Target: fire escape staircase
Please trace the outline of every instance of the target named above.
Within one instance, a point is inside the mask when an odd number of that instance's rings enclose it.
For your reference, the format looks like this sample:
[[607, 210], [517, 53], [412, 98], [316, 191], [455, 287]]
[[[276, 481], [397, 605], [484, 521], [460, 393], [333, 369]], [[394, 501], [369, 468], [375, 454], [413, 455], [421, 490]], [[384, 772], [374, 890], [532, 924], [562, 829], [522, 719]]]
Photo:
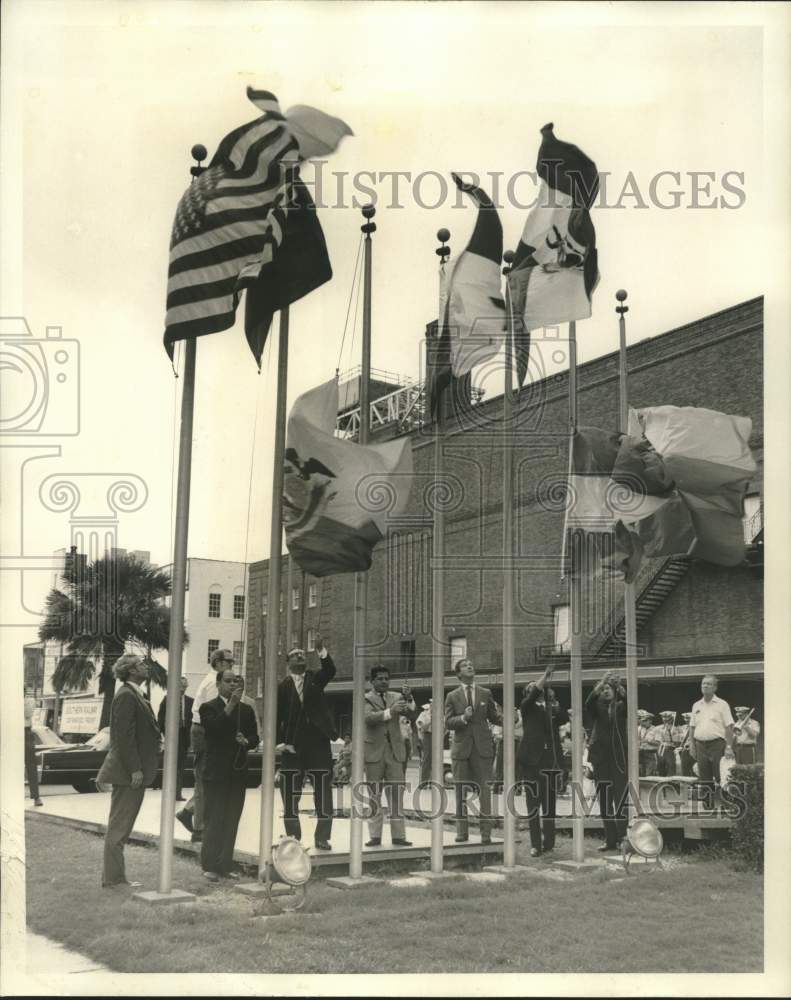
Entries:
[[[661, 605], [688, 571], [691, 560], [684, 556], [672, 556], [657, 560], [646, 561], [639, 572], [635, 584], [636, 625], [638, 637], [640, 628], [645, 624]], [[604, 629], [605, 638], [594, 655], [598, 658], [608, 658], [620, 656], [624, 653], [626, 636], [625, 608], [624, 601], [620, 600]]]

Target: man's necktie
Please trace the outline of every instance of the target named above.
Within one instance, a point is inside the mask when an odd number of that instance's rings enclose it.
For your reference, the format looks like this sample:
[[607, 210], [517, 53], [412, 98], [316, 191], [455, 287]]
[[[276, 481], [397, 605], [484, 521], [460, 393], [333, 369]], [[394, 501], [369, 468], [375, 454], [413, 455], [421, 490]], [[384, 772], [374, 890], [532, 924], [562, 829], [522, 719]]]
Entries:
[[465, 685], [467, 704], [471, 708], [473, 705], [471, 688], [468, 684], [466, 687]]

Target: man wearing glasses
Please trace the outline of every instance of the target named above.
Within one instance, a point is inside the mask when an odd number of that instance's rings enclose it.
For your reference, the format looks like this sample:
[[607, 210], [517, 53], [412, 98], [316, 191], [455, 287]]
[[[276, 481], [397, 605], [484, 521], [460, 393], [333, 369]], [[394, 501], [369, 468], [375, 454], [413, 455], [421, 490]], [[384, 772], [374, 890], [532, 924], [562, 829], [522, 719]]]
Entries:
[[288, 674], [278, 686], [277, 718], [278, 748], [282, 753], [280, 771], [286, 834], [301, 840], [301, 829], [298, 808], [305, 776], [309, 776], [313, 786], [317, 823], [314, 836], [315, 847], [320, 850], [331, 850], [329, 839], [331, 832], [333, 811], [331, 778], [332, 770], [331, 740], [337, 738], [333, 717], [324, 695], [324, 688], [336, 674], [335, 665], [321, 639], [317, 637], [315, 646], [320, 662], [319, 670], [308, 672], [305, 652], [299, 648], [292, 649], [287, 656]]
[[210, 658], [210, 669], [200, 683], [192, 705], [191, 745], [194, 757], [194, 784], [193, 795], [187, 804], [176, 814], [176, 818], [190, 831], [192, 842], [200, 842], [203, 838], [204, 816], [204, 791], [203, 784], [206, 755], [205, 744], [205, 734], [200, 715], [200, 707], [217, 697], [217, 673], [234, 665], [233, 653], [228, 649], [216, 649]]

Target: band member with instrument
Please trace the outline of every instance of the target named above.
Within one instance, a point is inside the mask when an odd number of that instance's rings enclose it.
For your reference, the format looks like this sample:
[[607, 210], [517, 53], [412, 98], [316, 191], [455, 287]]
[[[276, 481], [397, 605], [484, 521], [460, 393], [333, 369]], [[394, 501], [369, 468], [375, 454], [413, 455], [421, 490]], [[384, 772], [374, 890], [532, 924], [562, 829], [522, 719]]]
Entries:
[[679, 727], [680, 731], [679, 746], [677, 753], [679, 772], [682, 776], [689, 777], [694, 777], [694, 767], [695, 761], [690, 749], [690, 721], [692, 716], [690, 712], [686, 712], [681, 714], [684, 721], [684, 725]]
[[735, 710], [737, 717], [734, 727], [734, 743], [735, 759], [737, 764], [751, 765], [757, 763], [757, 743], [760, 732], [760, 725], [752, 716], [754, 709], [746, 706], [737, 706]]
[[639, 773], [640, 777], [653, 775], [657, 773], [657, 753], [659, 741], [654, 735], [657, 727], [653, 727], [653, 717], [651, 713], [639, 708], [638, 713], [639, 766]]
[[660, 713], [662, 722], [651, 730], [652, 737], [658, 742], [657, 757], [657, 764], [656, 775], [664, 777], [670, 777], [676, 774], [676, 748], [680, 743], [681, 731], [675, 724], [676, 712], [667, 710]]

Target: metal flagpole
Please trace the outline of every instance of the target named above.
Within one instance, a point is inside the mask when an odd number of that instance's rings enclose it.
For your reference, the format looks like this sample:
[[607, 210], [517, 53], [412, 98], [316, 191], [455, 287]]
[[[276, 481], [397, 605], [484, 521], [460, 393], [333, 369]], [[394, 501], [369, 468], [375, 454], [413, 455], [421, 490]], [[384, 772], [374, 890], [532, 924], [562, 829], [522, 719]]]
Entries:
[[273, 841], [275, 756], [277, 717], [278, 647], [280, 624], [281, 563], [282, 543], [282, 499], [283, 495], [288, 357], [289, 310], [288, 305], [280, 311], [275, 432], [273, 454], [273, 469], [271, 511], [269, 576], [268, 587], [268, 622], [264, 666], [261, 810], [259, 854], [259, 877], [268, 880]]
[[[431, 762], [432, 804], [430, 865], [432, 873], [443, 872], [444, 814], [442, 803], [444, 795], [444, 672], [446, 649], [443, 632], [444, 614], [444, 577], [442, 563], [444, 556], [444, 511], [442, 503], [443, 477], [443, 453], [444, 397], [435, 404], [434, 425], [433, 516], [432, 539], [432, 692], [431, 733], [432, 756]], [[437, 339], [433, 353], [434, 377], [439, 360], [438, 350], [444, 327], [445, 279], [444, 269], [446, 260], [450, 255], [450, 249], [446, 244], [450, 236], [449, 230], [441, 228], [436, 235], [442, 246], [435, 251], [440, 258], [440, 285]]]
[[286, 650], [293, 648], [294, 644], [292, 641], [293, 623], [293, 559], [289, 552], [287, 566], [287, 590], [286, 613]]
[[[353, 670], [352, 741], [352, 760], [351, 783], [352, 792], [349, 877], [360, 878], [362, 874], [363, 816], [354, 791], [361, 788], [364, 780], [365, 682], [366, 665], [365, 648], [367, 629], [368, 572], [356, 572], [355, 577], [355, 602]], [[367, 205], [361, 210], [366, 222], [360, 229], [365, 234], [364, 249], [363, 328], [362, 361], [359, 398], [360, 412], [358, 443], [365, 446], [368, 442], [370, 425], [369, 383], [371, 359], [372, 233], [376, 231], [376, 224], [371, 221], [375, 213], [374, 205]]]
[[[182, 661], [185, 603], [194, 403], [196, 356], [196, 337], [186, 339], [182, 392], [174, 547], [167, 675], [165, 741], [160, 817], [159, 884], [158, 893], [139, 893], [140, 897], [150, 901], [194, 898], [192, 894], [172, 889], [172, 861], [173, 851], [181, 695], [180, 684]], [[204, 146], [196, 144], [190, 152], [198, 164], [208, 155]], [[191, 168], [193, 180], [205, 169], [198, 165]]]
[[[514, 543], [513, 396], [513, 318], [509, 288], [506, 281], [507, 325], [505, 343], [505, 361], [503, 403], [503, 497], [502, 505], [503, 573], [502, 607], [503, 649], [503, 786], [502, 790], [504, 843], [503, 864], [512, 868], [516, 862], [516, 818], [514, 809], [508, 806], [512, 802], [515, 779], [514, 717], [515, 707], [514, 676]], [[512, 250], [503, 255], [507, 266], [502, 270], [507, 279], [514, 255]]]
[[[584, 558], [585, 544], [584, 529], [574, 528], [568, 541], [568, 550], [570, 585], [569, 617], [571, 646], [570, 665], [570, 686], [572, 741], [572, 809], [573, 861], [583, 862], [585, 854], [584, 841], [584, 816], [581, 809], [581, 794], [583, 778], [583, 750], [584, 746], [582, 708], [582, 581], [586, 567]], [[569, 322], [569, 471], [573, 469], [573, 443], [578, 421], [577, 402], [577, 364], [576, 321]]]
[[[624, 604], [625, 610], [625, 636], [627, 711], [627, 742], [629, 794], [628, 798], [629, 818], [634, 818], [639, 800], [639, 748], [637, 714], [638, 710], [638, 690], [635, 586], [633, 582], [625, 584]], [[628, 434], [628, 400], [625, 314], [629, 309], [624, 303], [628, 295], [624, 289], [616, 292], [618, 304], [615, 310], [619, 317], [619, 420], [621, 433]]]

